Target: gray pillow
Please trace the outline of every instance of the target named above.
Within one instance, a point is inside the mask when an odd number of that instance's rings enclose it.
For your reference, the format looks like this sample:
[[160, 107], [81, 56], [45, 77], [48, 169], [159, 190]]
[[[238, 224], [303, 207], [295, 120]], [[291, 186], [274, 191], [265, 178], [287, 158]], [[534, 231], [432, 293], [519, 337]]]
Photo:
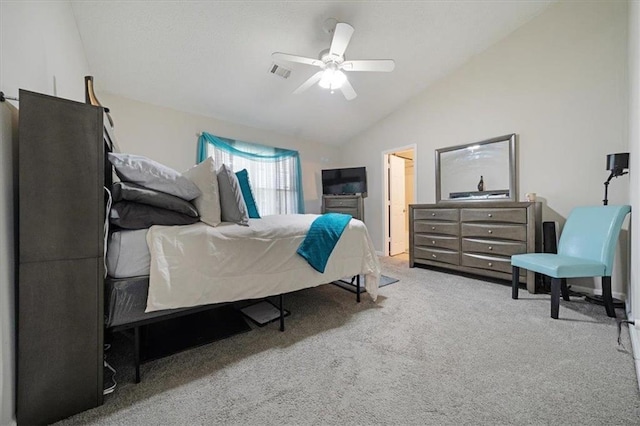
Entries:
[[126, 201], [120, 201], [112, 205], [110, 213], [110, 222], [119, 227], [125, 229], [143, 229], [151, 227], [153, 225], [186, 225], [198, 222], [200, 218], [190, 216], [173, 211], [160, 208], [144, 204]]
[[113, 184], [111, 191], [113, 202], [126, 201], [132, 201], [174, 211], [194, 217], [198, 217], [198, 211], [193, 204], [178, 197], [169, 194], [128, 182], [117, 182]]
[[135, 183], [140, 185], [176, 196], [185, 200], [191, 200], [199, 196], [201, 193], [197, 186], [187, 178], [180, 173], [166, 166], [145, 157], [131, 154], [108, 153], [108, 159], [114, 166], [118, 177], [123, 181]]
[[233, 171], [228, 166], [223, 164], [217, 172], [218, 186], [220, 197], [221, 219], [226, 222], [233, 222], [242, 225], [248, 226], [248, 212], [237, 177]]

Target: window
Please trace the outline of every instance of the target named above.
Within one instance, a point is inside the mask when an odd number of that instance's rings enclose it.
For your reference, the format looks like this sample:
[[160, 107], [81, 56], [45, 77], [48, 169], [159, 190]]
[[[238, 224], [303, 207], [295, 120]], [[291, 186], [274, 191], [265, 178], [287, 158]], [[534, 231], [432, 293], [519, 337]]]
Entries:
[[297, 151], [288, 150], [216, 137], [207, 133], [203, 133], [199, 140], [199, 162], [212, 155], [217, 166], [227, 164], [235, 172], [246, 169], [248, 173], [250, 182], [260, 215], [304, 213], [304, 206], [301, 182], [301, 171], [299, 155]]

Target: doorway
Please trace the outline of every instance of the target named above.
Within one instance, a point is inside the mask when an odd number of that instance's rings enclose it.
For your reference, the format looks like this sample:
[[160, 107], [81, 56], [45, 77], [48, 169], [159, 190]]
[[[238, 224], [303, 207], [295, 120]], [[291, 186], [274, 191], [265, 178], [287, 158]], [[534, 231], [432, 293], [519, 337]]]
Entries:
[[387, 256], [408, 257], [409, 239], [409, 204], [415, 203], [416, 193], [416, 144], [408, 146], [397, 148], [383, 152], [383, 174], [384, 178], [383, 191], [384, 227], [384, 247], [383, 254]]

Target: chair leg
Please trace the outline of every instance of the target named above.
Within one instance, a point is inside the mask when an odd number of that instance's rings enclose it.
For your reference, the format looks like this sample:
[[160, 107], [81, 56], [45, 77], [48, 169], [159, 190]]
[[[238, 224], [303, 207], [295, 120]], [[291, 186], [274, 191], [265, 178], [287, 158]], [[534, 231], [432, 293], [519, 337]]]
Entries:
[[518, 299], [519, 274], [519, 270], [520, 268], [516, 266], [512, 266], [512, 299]]
[[611, 286], [611, 276], [602, 276], [601, 279], [603, 295], [603, 301], [605, 306], [606, 312], [609, 317], [616, 318], [615, 308], [613, 302]]
[[558, 319], [559, 309], [560, 290], [561, 284], [561, 279], [552, 277], [551, 282], [551, 318]]
[[568, 287], [566, 278], [562, 278], [561, 281], [561, 293], [564, 301], [570, 301]]

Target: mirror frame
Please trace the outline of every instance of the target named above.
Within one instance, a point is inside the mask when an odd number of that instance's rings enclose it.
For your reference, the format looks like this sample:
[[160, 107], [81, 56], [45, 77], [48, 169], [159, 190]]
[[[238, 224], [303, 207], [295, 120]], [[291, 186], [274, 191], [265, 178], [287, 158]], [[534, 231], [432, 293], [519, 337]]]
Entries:
[[[497, 137], [478, 142], [471, 143], [444, 148], [435, 150], [436, 196], [436, 203], [445, 202], [469, 202], [504, 201], [512, 201], [514, 202], [518, 200], [517, 152], [516, 133], [506, 135]], [[509, 145], [509, 197], [505, 198], [467, 199], [462, 198], [452, 199], [441, 199], [441, 155], [444, 153], [464, 149], [476, 145], [484, 145], [506, 141]]]

